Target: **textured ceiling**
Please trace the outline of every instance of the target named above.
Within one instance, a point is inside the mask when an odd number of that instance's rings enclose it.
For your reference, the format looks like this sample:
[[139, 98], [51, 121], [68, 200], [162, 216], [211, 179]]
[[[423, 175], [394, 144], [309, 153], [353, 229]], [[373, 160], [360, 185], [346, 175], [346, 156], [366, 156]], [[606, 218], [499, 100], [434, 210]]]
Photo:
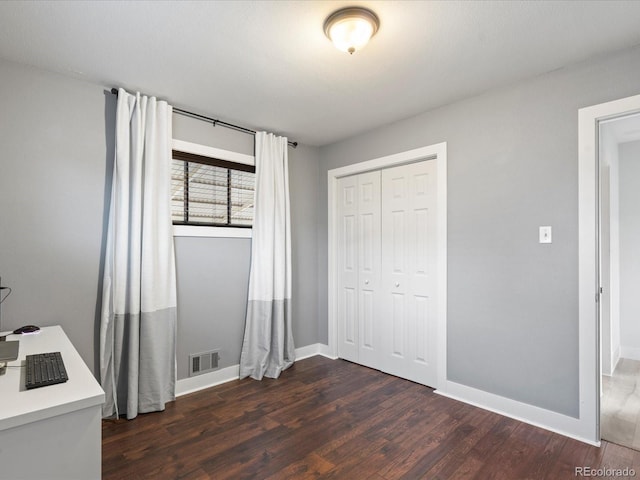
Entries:
[[[640, 44], [640, 2], [602, 1], [353, 1], [260, 1], [109, 2], [105, 1], [0, 2], [0, 58], [30, 64], [108, 86], [119, 86], [162, 97], [176, 106], [259, 129], [267, 129], [310, 145], [323, 145], [488, 90], [616, 50]], [[322, 33], [323, 20], [336, 8], [361, 4], [374, 10], [382, 20], [380, 30], [365, 49], [350, 56], [335, 49]]]

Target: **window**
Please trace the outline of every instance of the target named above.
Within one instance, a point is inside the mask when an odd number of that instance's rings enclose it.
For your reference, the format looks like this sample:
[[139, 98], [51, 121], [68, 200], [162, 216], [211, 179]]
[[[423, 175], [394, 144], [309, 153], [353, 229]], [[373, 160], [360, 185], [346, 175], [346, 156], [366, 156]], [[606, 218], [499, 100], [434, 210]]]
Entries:
[[172, 171], [172, 219], [174, 225], [197, 225], [231, 227], [251, 227], [253, 220], [255, 180], [255, 167], [253, 166], [181, 151], [173, 150]]

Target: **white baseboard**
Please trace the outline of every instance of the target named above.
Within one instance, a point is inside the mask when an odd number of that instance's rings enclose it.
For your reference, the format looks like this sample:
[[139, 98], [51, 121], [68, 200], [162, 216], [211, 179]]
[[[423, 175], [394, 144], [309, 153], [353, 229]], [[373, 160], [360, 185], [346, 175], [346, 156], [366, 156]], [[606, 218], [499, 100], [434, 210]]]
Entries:
[[176, 385], [176, 397], [180, 396], [231, 381], [239, 379], [239, 365], [234, 365], [222, 369], [200, 375], [177, 380]]
[[619, 357], [619, 358], [623, 358], [627, 359], [636, 360], [640, 361], [640, 348], [632, 347], [620, 346]]
[[[609, 377], [613, 376], [618, 364], [621, 357], [621, 348], [619, 345], [614, 351], [612, 355], [611, 362], [611, 371], [608, 372], [603, 369], [602, 371], [602, 375]], [[602, 392], [601, 390], [601, 394], [602, 396]]]
[[338, 356], [332, 354], [330, 349], [328, 345], [318, 343], [320, 344], [316, 344], [318, 348], [318, 355], [320, 355], [330, 359], [334, 360], [338, 359]]
[[[176, 397], [191, 393], [225, 383], [231, 381], [239, 379], [239, 365], [235, 365], [204, 374], [177, 380], [176, 385]], [[333, 359], [338, 358], [330, 356], [328, 345], [318, 343], [295, 349], [296, 361], [311, 357], [317, 355], [321, 355]]]
[[295, 353], [296, 361], [311, 357], [319, 354], [319, 343], [310, 345], [298, 348], [295, 349]]
[[618, 346], [614, 351], [612, 361], [612, 375], [615, 370], [618, 364], [621, 357], [621, 348], [618, 344]]
[[444, 389], [438, 389], [434, 393], [456, 400], [538, 427], [569, 437], [594, 446], [600, 446], [600, 441], [595, 442], [589, 439], [587, 434], [583, 433], [584, 427], [579, 419], [517, 401], [453, 382], [447, 381]]

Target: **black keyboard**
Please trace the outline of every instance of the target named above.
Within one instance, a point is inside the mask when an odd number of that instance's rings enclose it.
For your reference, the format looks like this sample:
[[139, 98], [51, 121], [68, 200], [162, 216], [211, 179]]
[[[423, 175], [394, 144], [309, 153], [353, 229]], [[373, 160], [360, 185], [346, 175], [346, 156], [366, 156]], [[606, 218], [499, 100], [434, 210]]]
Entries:
[[68, 378], [65, 366], [62, 359], [60, 352], [54, 352], [50, 353], [44, 353], [26, 356], [26, 378], [25, 383], [26, 389], [30, 389], [66, 382]]

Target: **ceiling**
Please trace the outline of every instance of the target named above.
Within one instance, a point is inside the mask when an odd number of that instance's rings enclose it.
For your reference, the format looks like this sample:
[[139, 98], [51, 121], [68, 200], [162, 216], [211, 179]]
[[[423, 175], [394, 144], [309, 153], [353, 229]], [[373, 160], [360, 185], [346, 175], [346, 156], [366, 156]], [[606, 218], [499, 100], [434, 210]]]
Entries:
[[[54, 71], [107, 86], [119, 86], [164, 98], [174, 106], [259, 129], [266, 129], [310, 145], [323, 145], [504, 85], [609, 52], [640, 44], [640, 1], [620, 1], [219, 1], [204, 2], [10, 1], [0, 2], [0, 57]], [[380, 30], [365, 49], [351, 56], [335, 49], [323, 34], [323, 20], [338, 7], [361, 4], [374, 10], [381, 19]]]

